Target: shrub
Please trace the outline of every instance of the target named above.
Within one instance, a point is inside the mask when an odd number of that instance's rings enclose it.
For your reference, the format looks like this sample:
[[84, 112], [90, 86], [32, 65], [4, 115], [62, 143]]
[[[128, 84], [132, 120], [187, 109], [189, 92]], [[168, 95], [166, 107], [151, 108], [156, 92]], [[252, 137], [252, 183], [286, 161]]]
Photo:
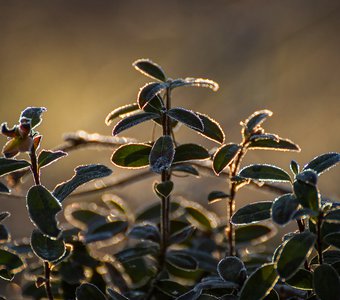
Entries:
[[[8, 182], [17, 182], [30, 171], [35, 182], [26, 195], [28, 214], [35, 227], [28, 244], [11, 241], [7, 228], [3, 223], [10, 213], [5, 211], [0, 214], [0, 278], [11, 281], [16, 274], [23, 272], [27, 275], [22, 278], [22, 295], [34, 299], [142, 299], [201, 299], [247, 300], [274, 299], [313, 299], [330, 300], [339, 299], [340, 291], [340, 204], [321, 196], [317, 186], [318, 176], [340, 162], [340, 154], [332, 152], [317, 156], [302, 168], [293, 160], [290, 165], [291, 173], [270, 164], [253, 164], [242, 167], [242, 160], [249, 150], [301, 151], [294, 142], [265, 131], [261, 125], [273, 113], [268, 110], [257, 111], [242, 122], [241, 143], [226, 143], [224, 133], [218, 122], [204, 114], [173, 105], [172, 89], [188, 86], [209, 88], [216, 92], [218, 84], [211, 80], [198, 78], [169, 79], [160, 66], [149, 60], [141, 59], [132, 64], [136, 69], [154, 80], [141, 88], [137, 97], [137, 102], [115, 109], [106, 118], [107, 125], [120, 118], [113, 128], [114, 136], [145, 121], [161, 128], [161, 135], [151, 141], [143, 142], [82, 134], [69, 137], [71, 145], [59, 150], [40, 150], [41, 136], [36, 130], [46, 109], [41, 107], [29, 107], [21, 113], [18, 124], [11, 128], [2, 123], [2, 134], [8, 137], [0, 159], [0, 175], [12, 179]], [[147, 168], [147, 174], [154, 173], [160, 178], [153, 185], [155, 196], [159, 198], [157, 202], [134, 214], [125, 201], [112, 194], [106, 194], [96, 203], [83, 202], [70, 204], [65, 207], [63, 201], [80, 186], [90, 181], [111, 175], [111, 170], [103, 165], [94, 164], [77, 167], [71, 180], [58, 184], [52, 192], [42, 185], [40, 170], [66, 156], [69, 150], [93, 143], [115, 148], [111, 161], [118, 167], [130, 169]], [[196, 202], [173, 196], [174, 183], [171, 179], [176, 176], [198, 176], [202, 170], [225, 176], [227, 183], [225, 191], [211, 191], [207, 202], [225, 201], [228, 213], [226, 222]], [[235, 203], [238, 190], [250, 185], [274, 191], [279, 196], [271, 201], [253, 202], [235, 211]], [[176, 139], [175, 130], [182, 124], [218, 144], [218, 148], [208, 149], [193, 143], [181, 143]], [[297, 223], [297, 230], [286, 234], [273, 253], [258, 245], [276, 234], [275, 225], [284, 226], [290, 222]], [[7, 183], [0, 182], [0, 193], [11, 193]], [[57, 216], [62, 210], [68, 223], [60, 225]], [[29, 159], [15, 159], [18, 153], [27, 153]], [[277, 186], [282, 182], [289, 187]]]

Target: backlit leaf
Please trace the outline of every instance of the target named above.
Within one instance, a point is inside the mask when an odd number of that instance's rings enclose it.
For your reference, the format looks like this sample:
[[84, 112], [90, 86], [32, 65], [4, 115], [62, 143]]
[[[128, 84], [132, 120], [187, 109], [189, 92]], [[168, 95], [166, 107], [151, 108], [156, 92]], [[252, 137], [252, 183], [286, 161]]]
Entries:
[[128, 234], [130, 238], [138, 239], [149, 240], [158, 243], [160, 240], [160, 234], [158, 229], [156, 226], [149, 224], [143, 224], [141, 225], [137, 225], [132, 228]]
[[272, 116], [273, 113], [271, 111], [267, 110], [261, 110], [255, 112], [246, 119], [243, 123], [245, 129], [245, 133], [248, 135], [249, 135], [259, 126], [264, 122], [266, 118]]
[[197, 169], [192, 166], [184, 164], [177, 164], [175, 165], [174, 165], [170, 168], [174, 171], [181, 172], [196, 176], [199, 176], [199, 173]]
[[227, 281], [235, 282], [236, 283], [242, 285], [245, 280], [247, 276], [247, 271], [244, 265], [244, 264], [239, 258], [230, 256], [231, 257], [226, 257], [220, 261], [217, 267], [217, 270], [220, 277]]
[[184, 79], [177, 79], [171, 82], [171, 88], [174, 88], [182, 86], [186, 86], [203, 87], [212, 89], [213, 91], [217, 91], [219, 87], [219, 85], [215, 82], [211, 80], [207, 79], [197, 78], [186, 78]]
[[313, 290], [313, 273], [305, 269], [299, 269], [290, 279], [286, 280], [286, 283], [293, 287], [294, 287], [301, 290]]
[[316, 294], [320, 299], [325, 300], [332, 300], [339, 299], [340, 291], [340, 280], [339, 275], [333, 267], [327, 264], [324, 264], [317, 267], [314, 272], [314, 289]]
[[168, 242], [170, 245], [173, 244], [178, 244], [183, 242], [187, 240], [192, 234], [195, 230], [195, 227], [191, 225], [186, 227], [176, 232], [171, 235]]
[[218, 175], [228, 166], [231, 164], [239, 152], [241, 148], [238, 144], [231, 143], [229, 144], [223, 145], [219, 148], [218, 148], [213, 157], [213, 168], [214, 172]]
[[2, 223], [2, 221], [9, 217], [11, 214], [9, 212], [5, 211], [6, 212], [0, 212], [0, 223]]
[[309, 184], [299, 180], [295, 180], [293, 186], [295, 195], [300, 204], [305, 208], [307, 208], [311, 209], [317, 212], [320, 206], [320, 195], [316, 186], [314, 185]]
[[124, 296], [120, 294], [114, 290], [110, 288], [109, 287], [107, 291], [110, 298], [110, 300], [130, 300]]
[[100, 225], [90, 230], [85, 234], [84, 239], [85, 243], [89, 243], [106, 240], [111, 238], [121, 233], [125, 232], [128, 226], [128, 223], [124, 221], [118, 220], [101, 225]]
[[240, 171], [238, 175], [242, 177], [265, 182], [267, 181], [272, 182], [290, 182], [290, 177], [288, 173], [287, 173], [282, 169], [272, 165], [260, 164], [254, 164], [245, 167]]
[[163, 197], [168, 197], [172, 191], [174, 185], [172, 181], [164, 181], [166, 182], [156, 183], [155, 182], [154, 189], [155, 191], [158, 196]]
[[241, 243], [248, 244], [257, 244], [265, 241], [272, 237], [275, 233], [274, 228], [269, 227], [265, 225], [255, 224], [249, 224], [251, 225], [247, 225], [240, 227], [236, 228], [235, 233], [235, 239], [236, 243], [243, 244]]
[[115, 109], [107, 115], [106, 119], [105, 120], [106, 125], [110, 125], [112, 121], [118, 117], [121, 117], [125, 115], [138, 110], [139, 108], [138, 104], [136, 103], [131, 103], [133, 104], [128, 104]]
[[332, 232], [334, 233], [327, 234], [324, 238], [324, 242], [337, 248], [340, 249], [340, 232]]
[[335, 166], [340, 160], [340, 154], [338, 153], [332, 152], [334, 153], [327, 153], [316, 157], [311, 161], [303, 167], [303, 170], [311, 169], [318, 173], [316, 174], [321, 174], [331, 168]]
[[10, 189], [4, 184], [1, 182], [0, 183], [0, 193], [10, 193]]
[[207, 230], [211, 230], [212, 228], [212, 226], [210, 218], [206, 215], [202, 211], [197, 208], [191, 207], [186, 207], [185, 209], [186, 211], [189, 215], [190, 216], [189, 220], [192, 224], [192, 221], [195, 221], [196, 223], [195, 225], [199, 226]]
[[149, 158], [150, 166], [152, 171], [156, 173], [160, 173], [164, 170], [168, 170], [170, 168], [174, 158], [175, 152], [174, 145], [171, 137], [167, 135], [163, 136], [161, 136], [154, 144], [151, 150]]
[[7, 174], [27, 167], [30, 166], [29, 162], [25, 160], [19, 160], [7, 158], [0, 158], [0, 176], [2, 176]]
[[34, 186], [28, 191], [27, 196], [26, 203], [29, 214], [31, 220], [39, 229], [42, 233], [50, 237], [55, 238], [59, 235], [60, 231], [56, 218], [57, 213], [59, 213], [62, 209], [61, 205], [57, 198], [54, 197], [44, 186], [38, 185], [39, 186]]
[[188, 255], [184, 253], [172, 251], [167, 253], [166, 259], [167, 263], [171, 264], [177, 268], [182, 269], [188, 271], [193, 271], [197, 270], [198, 266], [197, 262], [193, 257]]
[[149, 165], [149, 157], [152, 147], [151, 145], [147, 144], [137, 143], [129, 144], [120, 146], [119, 148], [115, 150], [111, 158], [112, 162], [117, 166], [121, 167], [126, 168], [136, 169], [145, 167]]
[[286, 139], [280, 138], [276, 139], [258, 138], [260, 139], [255, 139], [250, 142], [248, 146], [248, 149], [252, 149], [250, 150], [257, 149], [267, 150], [286, 151], [295, 151], [299, 152], [300, 150], [299, 146], [293, 142], [288, 139]]
[[209, 139], [221, 144], [224, 143], [225, 137], [225, 135], [219, 123], [210, 117], [206, 115], [196, 112], [196, 113], [203, 123], [203, 131], [202, 131], [198, 133], [202, 135]]
[[134, 247], [128, 248], [125, 249], [115, 254], [115, 257], [121, 262], [125, 262], [138, 258], [148, 255], [157, 255], [159, 248], [159, 246], [155, 245], [150, 245], [150, 243], [146, 243], [144, 244], [139, 244]]
[[229, 195], [223, 192], [219, 191], [212, 191], [208, 196], [208, 200], [209, 204], [216, 202], [229, 197]]
[[53, 240], [48, 237], [44, 235], [38, 230], [34, 229], [32, 233], [31, 240], [31, 245], [34, 252], [37, 256], [43, 260], [47, 261], [52, 262], [57, 260], [63, 256], [66, 250], [64, 242], [62, 239], [55, 239]]
[[145, 106], [160, 93], [168, 88], [170, 86], [166, 83], [153, 82], [145, 85], [141, 88], [137, 97], [137, 102], [140, 108], [140, 109], [144, 109]]
[[173, 163], [186, 162], [186, 161], [199, 160], [204, 160], [209, 158], [210, 156], [208, 151], [203, 147], [199, 145], [189, 143], [191, 144], [183, 144], [176, 147], [175, 151], [175, 155], [173, 161]]
[[59, 150], [55, 151], [47, 150], [43, 150], [39, 153], [38, 160], [38, 164], [39, 168], [45, 167], [46, 166], [59, 159], [64, 156], [67, 156], [67, 153], [63, 151]]
[[166, 79], [166, 76], [162, 68], [157, 64], [148, 59], [137, 59], [133, 64], [136, 70], [137, 70], [142, 73], [142, 74], [157, 80], [164, 81], [165, 83]]
[[80, 166], [75, 169], [75, 175], [69, 180], [56, 186], [52, 194], [61, 202], [62, 201], [77, 188], [81, 185], [93, 180], [105, 177], [111, 175], [112, 171], [104, 165], [96, 164]]
[[240, 296], [240, 300], [262, 300], [267, 295], [268, 295], [278, 280], [278, 276], [276, 272], [274, 264], [266, 264], [257, 269], [254, 273], [252, 273], [243, 286], [241, 290]]
[[171, 109], [167, 111], [167, 115], [171, 118], [177, 121], [182, 123], [188, 127], [192, 129], [197, 130], [201, 132], [204, 130], [204, 126], [202, 121], [198, 115], [194, 112], [193, 111], [178, 107]]
[[299, 201], [291, 194], [286, 194], [276, 198], [273, 203], [271, 211], [272, 218], [274, 222], [282, 226], [288, 223], [292, 218], [299, 204]]
[[90, 300], [88, 299], [95, 300], [107, 300], [105, 296], [95, 285], [88, 283], [82, 283], [76, 290], [76, 299], [79, 300]]
[[0, 273], [0, 278], [2, 278], [6, 280], [12, 280], [14, 274], [15, 274], [19, 272], [24, 268], [24, 264], [22, 260], [21, 260], [19, 256], [9, 251], [2, 249], [0, 249], [0, 270], [6, 272]]
[[288, 279], [294, 275], [299, 269], [303, 264], [308, 257], [312, 250], [317, 237], [312, 233], [308, 231], [303, 232], [295, 235], [285, 243], [279, 255], [277, 263], [277, 271], [283, 281], [284, 280]]
[[271, 200], [266, 202], [258, 202], [246, 205], [235, 212], [231, 219], [231, 222], [236, 225], [242, 225], [259, 222], [260, 221], [265, 220], [270, 218], [270, 211], [272, 204]]
[[42, 121], [41, 116], [43, 112], [47, 111], [48, 110], [44, 107], [28, 107], [21, 113], [20, 118], [19, 120], [23, 118], [27, 118], [31, 120], [31, 127], [32, 129], [39, 125], [41, 122]]
[[126, 117], [118, 122], [114, 127], [112, 133], [114, 136], [125, 130], [130, 128], [143, 122], [157, 118], [159, 118], [159, 115], [155, 113], [147, 112], [141, 112], [143, 113], [136, 114]]

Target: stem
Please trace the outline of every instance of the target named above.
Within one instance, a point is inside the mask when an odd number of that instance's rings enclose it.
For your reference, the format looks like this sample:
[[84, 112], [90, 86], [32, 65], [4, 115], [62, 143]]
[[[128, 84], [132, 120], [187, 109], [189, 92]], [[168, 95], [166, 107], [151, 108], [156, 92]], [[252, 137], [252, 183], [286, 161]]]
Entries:
[[234, 213], [235, 209], [235, 200], [237, 189], [237, 185], [236, 183], [231, 181], [232, 176], [236, 176], [240, 166], [240, 164], [246, 152], [246, 145], [247, 141], [243, 141], [241, 144], [241, 149], [239, 153], [237, 154], [236, 158], [232, 164], [230, 168], [229, 181], [230, 190], [230, 194], [228, 202], [227, 222], [228, 224], [227, 231], [227, 235], [229, 247], [229, 251], [228, 251], [227, 255], [231, 256], [235, 256], [236, 254], [235, 235], [235, 230], [233, 225], [231, 222], [231, 218]]
[[323, 220], [323, 214], [324, 213], [320, 212], [318, 217], [317, 224], [317, 244], [318, 260], [320, 265], [324, 264], [323, 263], [322, 245], [321, 228], [321, 227]]
[[36, 151], [34, 145], [33, 145], [29, 154], [31, 161], [31, 169], [33, 176], [35, 184], [36, 185], [40, 185], [40, 173], [37, 162]]
[[45, 287], [46, 293], [48, 297], [49, 300], [53, 300], [54, 299], [52, 293], [50, 281], [50, 267], [49, 262], [45, 261], [44, 263], [45, 275]]

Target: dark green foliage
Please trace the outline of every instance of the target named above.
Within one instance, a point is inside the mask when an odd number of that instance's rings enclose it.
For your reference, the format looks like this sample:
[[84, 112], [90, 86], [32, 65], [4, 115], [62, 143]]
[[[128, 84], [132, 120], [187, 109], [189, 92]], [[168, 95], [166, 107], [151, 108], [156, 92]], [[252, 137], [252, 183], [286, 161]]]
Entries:
[[42, 233], [50, 237], [55, 238], [60, 234], [60, 230], [57, 223], [56, 216], [62, 209], [61, 205], [56, 197], [51, 194], [44, 186], [33, 186], [28, 192], [26, 201], [29, 214], [31, 220], [39, 229]]
[[236, 225], [242, 225], [259, 222], [260, 221], [265, 220], [270, 218], [270, 211], [272, 204], [272, 202], [256, 202], [258, 203], [253, 203], [245, 206], [237, 211], [231, 218], [231, 222]]
[[[24, 270], [24, 274], [16, 279], [23, 296], [31, 299], [114, 300], [175, 300], [286, 300], [290, 299], [337, 300], [340, 294], [340, 250], [340, 227], [340, 203], [322, 196], [318, 188], [318, 176], [340, 162], [340, 154], [333, 152], [322, 154], [305, 165], [301, 171], [298, 162], [291, 161], [292, 176], [282, 169], [270, 164], [252, 164], [242, 167], [245, 155], [251, 150], [301, 151], [299, 146], [290, 140], [268, 132], [262, 127], [263, 122], [273, 114], [268, 110], [256, 111], [241, 123], [241, 142], [235, 143], [225, 142], [225, 135], [218, 122], [207, 115], [180, 107], [172, 108], [172, 89], [186, 86], [205, 87], [216, 91], [219, 85], [212, 80], [198, 78], [170, 79], [160, 66], [147, 59], [139, 59], [133, 65], [139, 72], [157, 81], [145, 84], [139, 91], [136, 102], [115, 109], [106, 118], [106, 125], [119, 118], [113, 129], [113, 136], [151, 119], [153, 127], [150, 142], [124, 144], [124, 139], [103, 137], [103, 145], [115, 148], [111, 161], [118, 167], [129, 169], [150, 168], [140, 173], [159, 177], [153, 183], [154, 203], [147, 207], [137, 200], [138, 212], [134, 214], [127, 201], [113, 194], [106, 194], [84, 201], [80, 199], [61, 205], [62, 201], [82, 184], [111, 175], [112, 171], [105, 166], [96, 164], [77, 167], [71, 179], [56, 186], [52, 193], [41, 184], [40, 169], [65, 156], [68, 151], [86, 144], [86, 139], [77, 140], [67, 139], [71, 144], [58, 150], [39, 150], [42, 137], [35, 129], [40, 123], [45, 108], [30, 107], [22, 112], [18, 124], [9, 129], [6, 122], [1, 125], [1, 132], [8, 140], [2, 151], [4, 157], [0, 159], [0, 192], [11, 195], [8, 187], [18, 183], [30, 171], [35, 185], [28, 190], [27, 197], [28, 214], [36, 228], [32, 231], [31, 240], [13, 241], [6, 224], [0, 224], [0, 278], [11, 281], [14, 275]], [[200, 205], [194, 188], [186, 191], [194, 196], [192, 201], [180, 196], [175, 186], [181, 177], [205, 175], [210, 172], [227, 179], [227, 190], [207, 191], [209, 204], [224, 199], [219, 214], [222, 218]], [[242, 207], [237, 196], [239, 188], [250, 185], [258, 189], [264, 186], [266, 190], [276, 194], [272, 201], [259, 202], [255, 199]], [[182, 123], [204, 137], [220, 144], [218, 148], [207, 149], [189, 141], [181, 142], [177, 137], [177, 130]], [[296, 222], [296, 228], [282, 236], [282, 243], [277, 245], [278, 238], [268, 247], [264, 243], [278, 232], [275, 225], [285, 226], [289, 221]], [[136, 197], [145, 191], [133, 187], [129, 181], [137, 178], [138, 174], [114, 182], [112, 187], [120, 193], [116, 187], [125, 184]], [[19, 153], [28, 156], [29, 161], [13, 159]], [[0, 212], [0, 223], [5, 222], [9, 212]], [[111, 181], [105, 181], [103, 189], [111, 188]], [[272, 185], [271, 182], [287, 185]], [[94, 143], [102, 144], [100, 139]]]
[[242, 177], [265, 182], [267, 181], [272, 182], [290, 182], [291, 180], [289, 174], [287, 173], [283, 170], [275, 166], [262, 164], [253, 164], [255, 165], [250, 165], [245, 167], [240, 171], [238, 175]]
[[92, 165], [80, 166], [75, 169], [75, 175], [69, 180], [56, 186], [52, 194], [61, 202], [78, 187], [83, 184], [96, 179], [105, 177], [111, 175], [112, 171], [104, 165], [97, 165]]
[[240, 296], [240, 300], [259, 300], [264, 299], [265, 296], [269, 294], [271, 290], [274, 286], [278, 279], [278, 276], [276, 272], [274, 264], [268, 264], [260, 267], [253, 273], [250, 276], [246, 281], [241, 291]]
[[32, 249], [37, 256], [42, 259], [47, 261], [52, 262], [57, 260], [63, 256], [66, 250], [64, 242], [62, 239], [57, 239], [53, 240], [47, 236], [43, 235], [39, 230], [33, 230], [31, 238], [31, 245]]
[[215, 153], [213, 159], [213, 169], [214, 171], [217, 175], [225, 169], [233, 160], [240, 150], [240, 146], [236, 144], [231, 143], [231, 144], [222, 145]]
[[316, 240], [316, 236], [310, 232], [306, 231], [295, 235], [284, 244], [277, 261], [277, 271], [281, 278], [285, 280], [290, 278], [297, 272], [311, 252], [313, 247]]
[[47, 166], [53, 162], [60, 159], [62, 157], [67, 155], [68, 154], [63, 151], [59, 151], [61, 150], [56, 151], [46, 150], [42, 150], [39, 155], [38, 158], [38, 164], [39, 168], [41, 168]]
[[151, 150], [152, 146], [147, 144], [143, 144], [129, 144], [121, 146], [114, 152], [111, 159], [113, 163], [117, 166], [125, 168], [131, 168], [135, 169], [145, 167], [149, 165], [149, 157]]
[[28, 161], [24, 160], [20, 160], [5, 158], [0, 158], [0, 176], [2, 176], [12, 172], [17, 171], [24, 168], [28, 167], [30, 165]]

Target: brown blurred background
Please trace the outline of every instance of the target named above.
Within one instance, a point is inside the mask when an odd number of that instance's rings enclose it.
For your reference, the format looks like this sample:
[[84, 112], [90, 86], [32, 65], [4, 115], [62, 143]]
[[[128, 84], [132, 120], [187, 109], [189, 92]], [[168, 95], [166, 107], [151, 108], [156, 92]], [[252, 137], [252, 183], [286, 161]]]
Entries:
[[[209, 90], [189, 88], [178, 90], [174, 93], [174, 105], [187, 107], [211, 116], [220, 122], [226, 133], [227, 142], [239, 142], [239, 122], [255, 110], [267, 108], [275, 113], [264, 125], [268, 131], [293, 140], [302, 148], [302, 153], [287, 153], [262, 151], [250, 152], [244, 163], [257, 162], [275, 163], [287, 170], [291, 159], [295, 159], [302, 165], [317, 155], [329, 151], [339, 151], [340, 45], [340, 2], [335, 0], [237, 1], [220, 0], [208, 1], [120, 1], [110, 0], [84, 1], [66, 0], [34, 1], [0, 0], [0, 121], [6, 121], [11, 125], [16, 123], [21, 110], [28, 106], [44, 106], [48, 108], [39, 130], [44, 136], [42, 148], [49, 149], [61, 143], [63, 133], [80, 129], [110, 135], [112, 128], [104, 124], [105, 117], [113, 108], [135, 101], [139, 87], [150, 80], [133, 70], [131, 63], [138, 58], [149, 58], [162, 65], [170, 77], [199, 77], [210, 78], [220, 83], [220, 90], [215, 93]], [[43, 170], [43, 183], [50, 188], [72, 176], [74, 167], [79, 164], [100, 162], [109, 165], [110, 150], [101, 151], [87, 150], [71, 154], [65, 159]], [[187, 178], [176, 182], [176, 191], [205, 205], [209, 191], [225, 188], [225, 183], [220, 179], [203, 177], [199, 179]], [[14, 215], [6, 222], [16, 238], [29, 234], [31, 229], [27, 216], [24, 199], [0, 196], [1, 211], [8, 210]], [[113, 192], [125, 197], [135, 209], [156, 200], [151, 190], [153, 178]], [[334, 169], [320, 178], [321, 192], [339, 201], [339, 170]], [[243, 190], [238, 197], [239, 205], [251, 201], [274, 199], [274, 195], [252, 190]], [[178, 139], [187, 142], [198, 142], [210, 148], [216, 145], [182, 127]], [[150, 139], [149, 123], [125, 132], [126, 136], [138, 137], [141, 141]], [[209, 207], [223, 214], [223, 202]], [[23, 189], [14, 193], [23, 195], [31, 182], [30, 178]], [[115, 175], [122, 171], [112, 166]], [[5, 143], [5, 137], [0, 137], [1, 146]], [[135, 171], [124, 171], [129, 175]], [[92, 196], [93, 201], [100, 196]]]

